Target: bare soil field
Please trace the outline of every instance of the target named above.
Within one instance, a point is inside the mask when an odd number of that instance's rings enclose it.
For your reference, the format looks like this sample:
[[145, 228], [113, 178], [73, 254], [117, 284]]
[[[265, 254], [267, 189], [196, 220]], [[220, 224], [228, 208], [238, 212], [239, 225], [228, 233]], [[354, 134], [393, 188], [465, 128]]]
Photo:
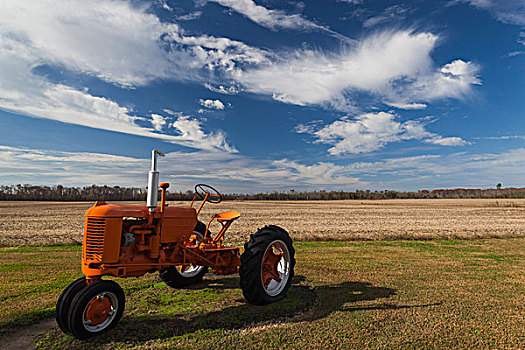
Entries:
[[[207, 221], [211, 214], [228, 210], [241, 211], [242, 217], [234, 223], [227, 234], [227, 241], [231, 244], [241, 244], [246, 241], [250, 233], [267, 224], [276, 224], [288, 230], [295, 241], [429, 239], [465, 239], [525, 236], [525, 199], [433, 199], [427, 200], [418, 199], [414, 200], [393, 200], [363, 201], [355, 200], [333, 201], [230, 201], [216, 205], [207, 203], [200, 216], [201, 221]], [[34, 246], [49, 244], [71, 244], [80, 243], [82, 239], [83, 219], [84, 212], [94, 203], [91, 202], [0, 202], [0, 245], [15, 246], [27, 245]], [[169, 202], [173, 206], [188, 206], [188, 202]]]

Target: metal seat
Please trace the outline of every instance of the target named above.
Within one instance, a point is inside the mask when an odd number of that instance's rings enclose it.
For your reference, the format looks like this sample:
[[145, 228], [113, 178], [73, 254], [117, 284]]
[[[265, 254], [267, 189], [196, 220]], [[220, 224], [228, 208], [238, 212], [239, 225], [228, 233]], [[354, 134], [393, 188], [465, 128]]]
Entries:
[[240, 217], [241, 214], [239, 212], [235, 211], [226, 211], [228, 212], [217, 213], [219, 214], [214, 214], [211, 219], [215, 219], [220, 222], [225, 221], [232, 221]]
[[229, 227], [233, 221], [240, 217], [240, 213], [236, 211], [221, 212], [223, 213], [214, 214], [211, 218], [206, 228], [205, 238], [209, 238], [208, 234], [209, 232], [209, 228], [211, 223], [215, 218], [222, 226], [222, 227], [215, 237], [211, 241], [212, 244], [217, 244], [218, 247], [221, 248], [223, 247], [224, 234]]

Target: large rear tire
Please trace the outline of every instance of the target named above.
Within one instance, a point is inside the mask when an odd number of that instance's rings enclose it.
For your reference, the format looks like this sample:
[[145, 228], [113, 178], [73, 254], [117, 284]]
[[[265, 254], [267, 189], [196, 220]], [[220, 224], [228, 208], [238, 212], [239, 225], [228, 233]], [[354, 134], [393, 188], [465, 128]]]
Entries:
[[246, 300], [250, 303], [256, 305], [264, 305], [278, 301], [284, 298], [291, 284], [294, 273], [295, 260], [294, 256], [295, 252], [292, 241], [288, 233], [283, 229], [277, 226], [270, 225], [262, 228], [250, 236], [250, 240], [244, 246], [244, 252], [241, 256], [241, 265], [239, 270], [240, 280], [240, 285]]
[[121, 287], [116, 282], [110, 281], [100, 280], [86, 286], [77, 294], [72, 303], [69, 313], [68, 321], [70, 330], [73, 336], [82, 340], [88, 339], [114, 328], [122, 316], [125, 305], [125, 296]]
[[[159, 272], [160, 279], [172, 288], [182, 288], [202, 282], [204, 276], [208, 271], [208, 267], [204, 266], [191, 266], [184, 268], [177, 266], [173, 266], [161, 269]], [[196, 226], [193, 233], [197, 236], [197, 240], [198, 242], [203, 239], [206, 231], [206, 225], [199, 221]]]
[[86, 285], [86, 281], [85, 277], [81, 277], [68, 285], [62, 292], [57, 302], [56, 307], [55, 315], [56, 321], [60, 329], [65, 333], [70, 333], [69, 323], [68, 320], [70, 307], [74, 298]]

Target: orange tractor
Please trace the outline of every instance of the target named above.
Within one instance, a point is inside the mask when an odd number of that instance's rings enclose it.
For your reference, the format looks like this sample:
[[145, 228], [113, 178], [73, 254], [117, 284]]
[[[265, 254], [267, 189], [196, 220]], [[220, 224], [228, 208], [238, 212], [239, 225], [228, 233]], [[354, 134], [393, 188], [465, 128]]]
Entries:
[[[117, 282], [101, 279], [107, 275], [118, 277], [135, 277], [158, 271], [160, 279], [172, 288], [182, 288], [202, 281], [209, 268], [217, 275], [240, 274], [240, 286], [247, 301], [256, 305], [265, 305], [284, 298], [292, 280], [295, 262], [292, 241], [285, 229], [271, 225], [259, 229], [244, 246], [244, 253], [237, 247], [226, 247], [223, 243], [226, 231], [240, 215], [239, 211], [229, 211], [213, 215], [207, 225], [198, 220], [198, 215], [206, 202], [219, 203], [222, 199], [220, 193], [210, 186], [202, 184], [195, 186], [195, 196], [190, 207], [169, 207], [165, 202], [168, 183], [161, 183], [161, 204], [157, 207], [159, 187], [159, 174], [157, 170], [157, 156], [163, 153], [155, 149], [152, 153], [152, 165], [148, 181], [147, 206], [109, 204], [99, 201], [86, 212], [81, 266], [84, 276], [69, 284], [59, 297], [56, 307], [56, 320], [61, 330], [80, 339], [87, 339], [113, 328], [122, 317], [125, 305], [125, 294]], [[213, 219], [222, 225], [218, 232], [213, 236], [209, 229]], [[202, 200], [198, 209], [192, 208], [197, 196]]]

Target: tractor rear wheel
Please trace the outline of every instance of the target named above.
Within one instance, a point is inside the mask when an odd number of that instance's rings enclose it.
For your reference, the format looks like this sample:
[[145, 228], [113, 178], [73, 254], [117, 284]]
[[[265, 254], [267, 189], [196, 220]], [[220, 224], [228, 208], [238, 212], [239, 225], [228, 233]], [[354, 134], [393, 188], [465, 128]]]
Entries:
[[[160, 279], [172, 288], [183, 288], [201, 282], [204, 276], [208, 271], [208, 267], [204, 266], [197, 266], [191, 265], [187, 267], [177, 266], [173, 266], [161, 269], [159, 272]], [[193, 234], [197, 236], [197, 242], [199, 242], [203, 239], [206, 232], [206, 225], [199, 221], [194, 229]]]
[[81, 277], [68, 285], [62, 292], [57, 302], [55, 315], [56, 321], [60, 329], [65, 333], [70, 333], [70, 330], [68, 320], [69, 312], [71, 304], [76, 295], [86, 286], [86, 281], [85, 277]]
[[125, 305], [125, 296], [123, 290], [116, 282], [103, 280], [100, 280], [85, 286], [76, 296], [73, 301], [70, 308], [68, 320], [70, 330], [73, 336], [82, 340], [88, 339], [113, 328], [118, 322], [122, 316]]
[[278, 301], [285, 297], [287, 291], [291, 284], [294, 273], [295, 260], [294, 256], [295, 252], [291, 238], [285, 230], [277, 226], [270, 225], [262, 228], [250, 236], [250, 240], [244, 246], [244, 252], [241, 256], [241, 265], [239, 270], [240, 280], [240, 285], [246, 300], [250, 303], [256, 305], [264, 305]]

